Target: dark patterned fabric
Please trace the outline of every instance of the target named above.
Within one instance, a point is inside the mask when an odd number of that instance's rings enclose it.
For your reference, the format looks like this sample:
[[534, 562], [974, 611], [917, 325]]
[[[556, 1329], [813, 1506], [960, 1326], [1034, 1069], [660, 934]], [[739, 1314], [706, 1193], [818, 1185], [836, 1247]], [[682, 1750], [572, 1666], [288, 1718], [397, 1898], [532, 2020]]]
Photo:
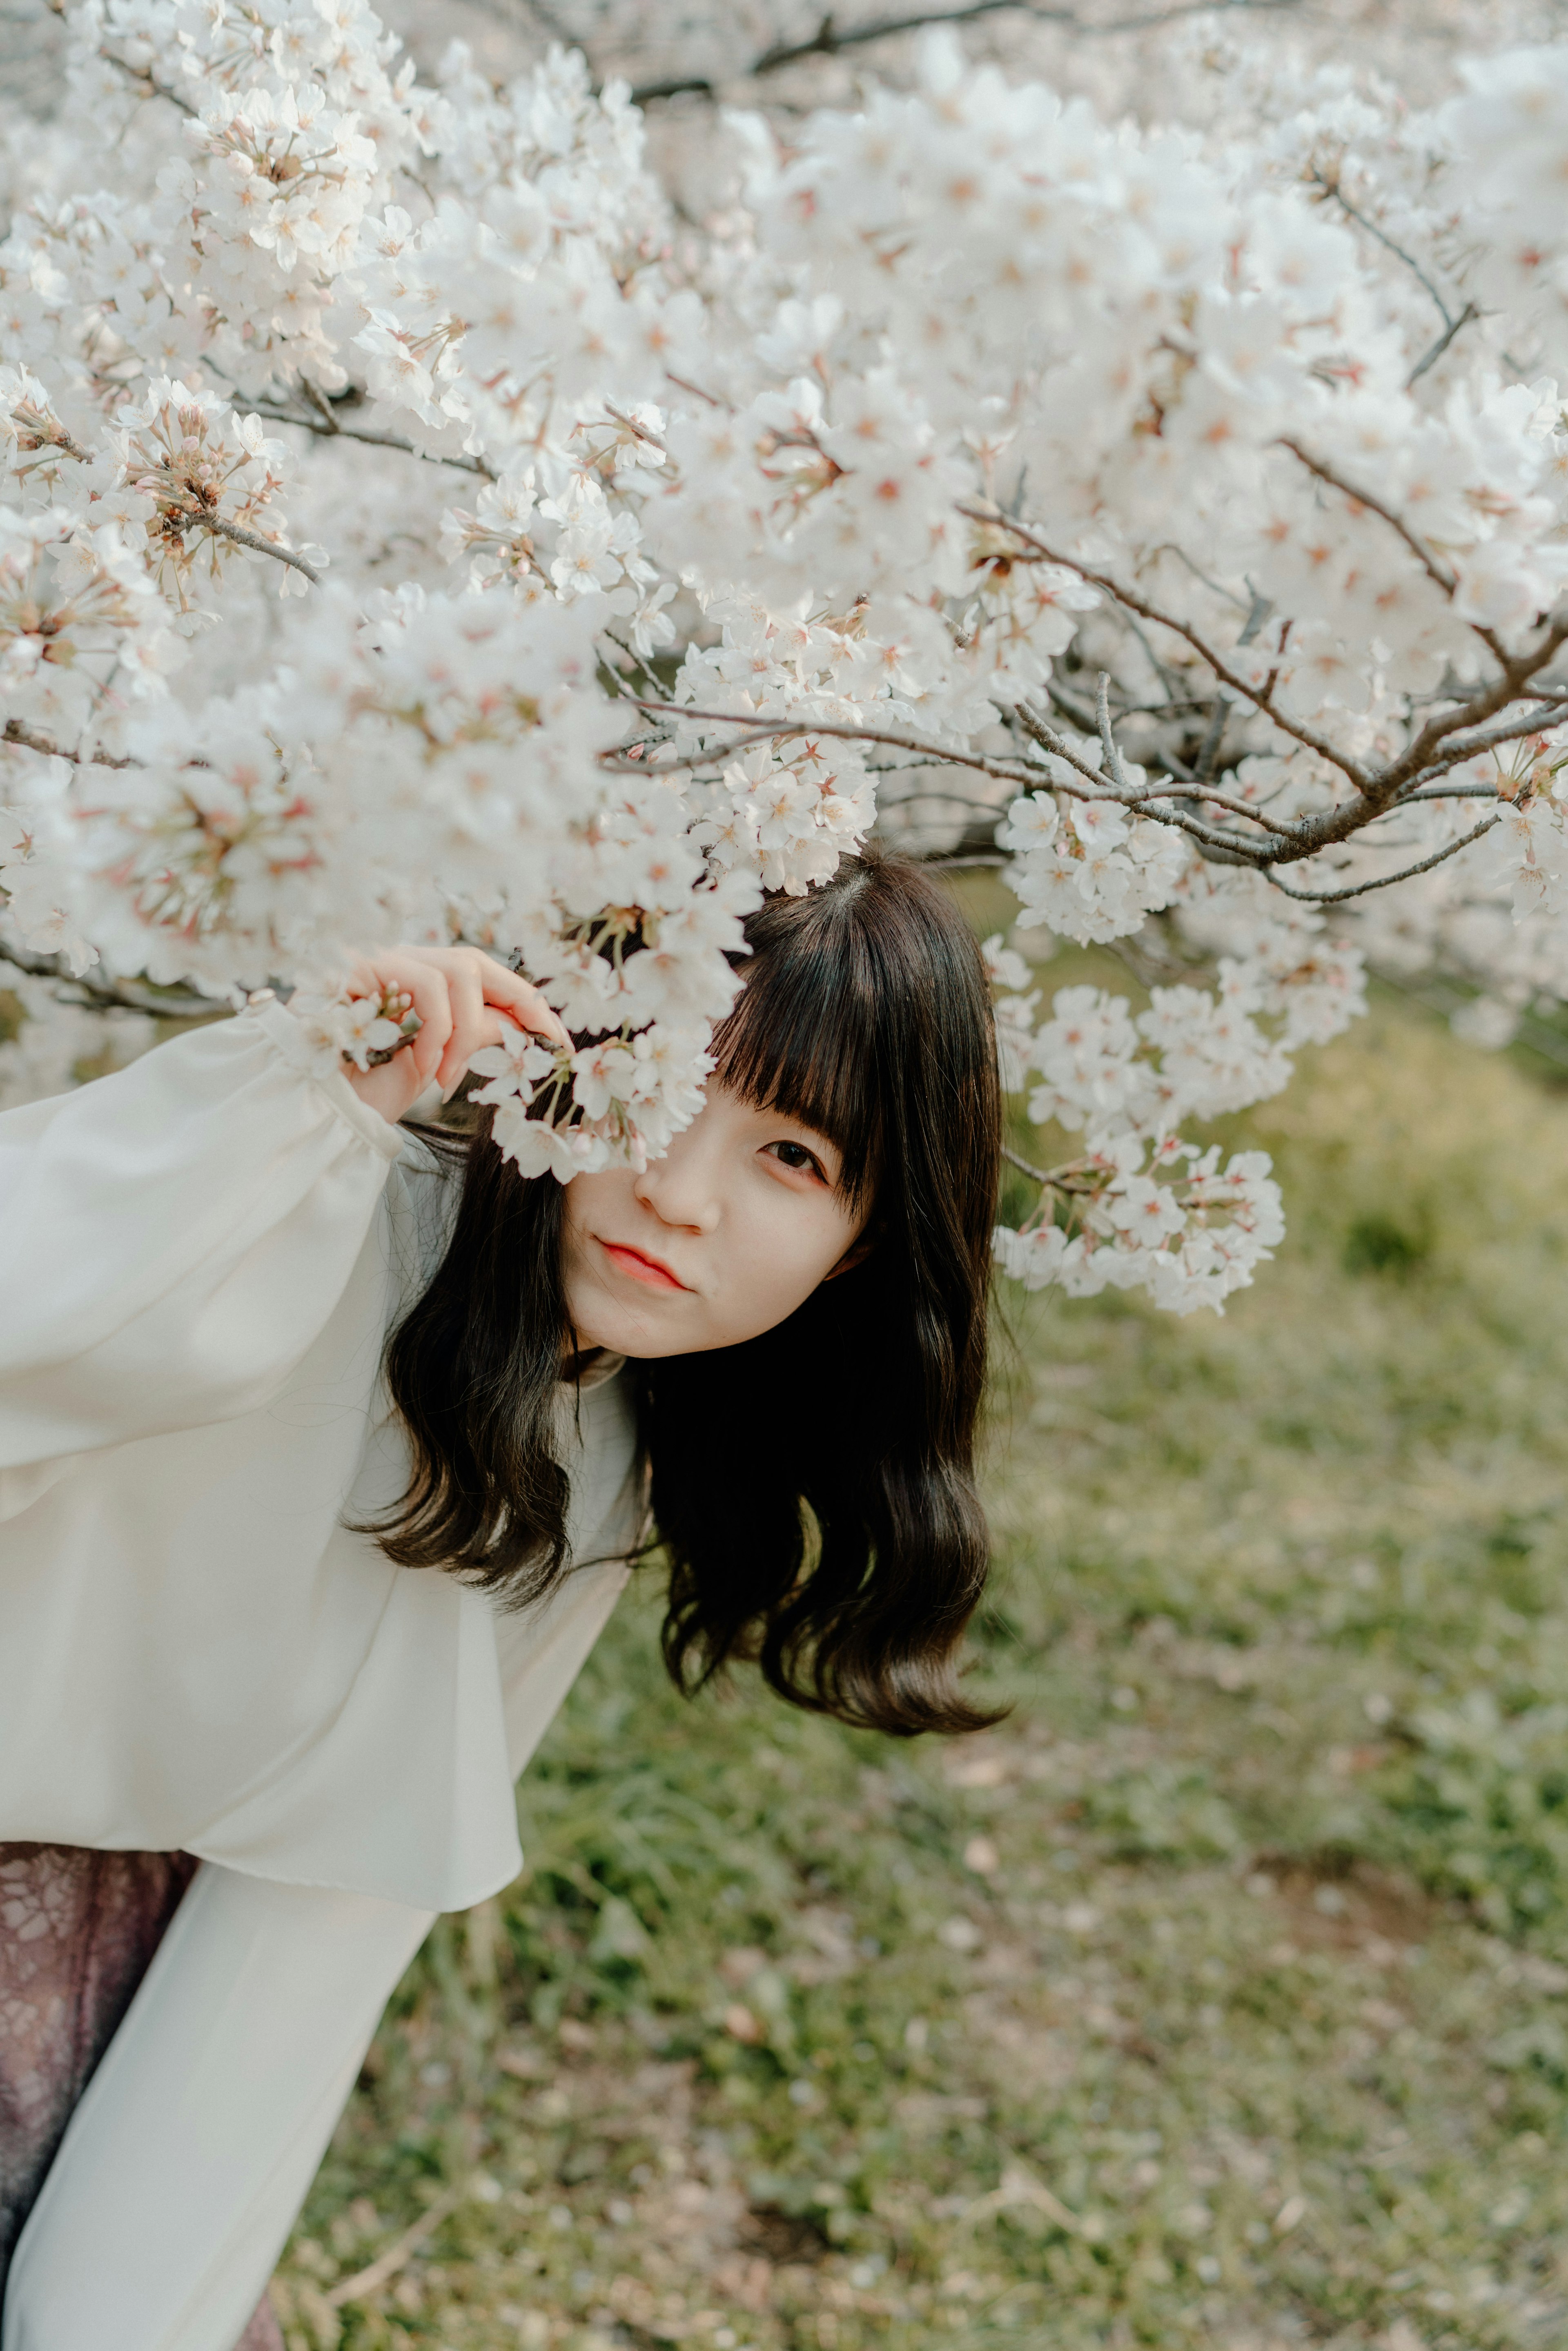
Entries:
[[[116, 1852], [44, 1844], [0, 1843], [0, 2294], [15, 2247], [75, 2107], [126, 2010], [199, 1864], [184, 1854]], [[283, 2351], [281, 2331], [265, 2299], [235, 2351]]]

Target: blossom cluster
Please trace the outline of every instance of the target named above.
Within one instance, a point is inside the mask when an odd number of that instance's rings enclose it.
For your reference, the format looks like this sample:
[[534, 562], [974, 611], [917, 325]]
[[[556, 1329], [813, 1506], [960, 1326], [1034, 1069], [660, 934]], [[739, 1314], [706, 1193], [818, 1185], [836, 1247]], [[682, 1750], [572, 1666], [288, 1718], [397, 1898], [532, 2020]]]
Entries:
[[1179, 1311], [1220, 1304], [1271, 1251], [1283, 1231], [1281, 1204], [1265, 1154], [1239, 1153], [1225, 1164], [1182, 1137], [1182, 1123], [1239, 1110], [1284, 1090], [1301, 1044], [1327, 1042], [1364, 1008], [1364, 975], [1357, 950], [1325, 939], [1321, 915], [1268, 906], [1252, 877], [1234, 876], [1183, 905], [1182, 928], [1196, 942], [1207, 924], [1242, 951], [1219, 956], [1215, 987], [1153, 986], [1147, 1008], [1134, 1016], [1126, 999], [1086, 985], [1056, 991], [1047, 1020], [1034, 1025], [1040, 990], [1019, 993], [1029, 976], [1017, 954], [989, 944], [1009, 1075], [1036, 1124], [1084, 1138], [1082, 1151], [1047, 1176], [1038, 1214], [1019, 1231], [998, 1234], [999, 1261], [1029, 1288], [1058, 1284], [1077, 1296], [1111, 1287], [1145, 1287], [1159, 1305]]
[[[0, 246], [0, 953], [93, 981], [99, 1003], [209, 1005], [278, 982], [329, 1053], [394, 1050], [387, 1008], [345, 1011], [329, 980], [358, 941], [392, 935], [481, 943], [526, 968], [574, 1033], [570, 1055], [522, 1040], [477, 1064], [500, 1144], [530, 1176], [644, 1161], [695, 1113], [747, 914], [766, 890], [810, 891], [876, 828], [919, 852], [999, 861], [1027, 925], [1085, 946], [1135, 942], [1147, 1002], [1062, 989], [1046, 1019], [1012, 950], [995, 949], [1003, 1059], [1032, 1123], [1078, 1139], [1001, 1260], [1028, 1283], [1137, 1285], [1175, 1309], [1222, 1301], [1279, 1238], [1279, 1198], [1255, 1154], [1220, 1162], [1187, 1128], [1269, 1095], [1363, 1007], [1364, 967], [1448, 967], [1498, 1011], [1567, 992], [1568, 432], [1557, 382], [1568, 379], [1568, 50], [1523, 47], [1468, 62], [1432, 107], [1339, 66], [1288, 70], [1266, 47], [1235, 53], [1244, 109], [1142, 128], [966, 59], [951, 33], [928, 37], [909, 89], [868, 85], [857, 110], [728, 120], [678, 208], [651, 165], [638, 110], [565, 50], [499, 88], [455, 44], [425, 83], [363, 0], [86, 0], [73, 14], [68, 123]], [[87, 1009], [32, 978], [1, 1083], [85, 1067]]]

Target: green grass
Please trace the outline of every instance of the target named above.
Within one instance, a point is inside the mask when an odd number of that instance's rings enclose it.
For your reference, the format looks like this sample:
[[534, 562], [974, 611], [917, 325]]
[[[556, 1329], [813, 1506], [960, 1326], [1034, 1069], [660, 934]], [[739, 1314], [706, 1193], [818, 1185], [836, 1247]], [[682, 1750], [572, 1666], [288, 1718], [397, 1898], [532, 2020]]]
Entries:
[[[1014, 1703], [1006, 1725], [966, 1744], [897, 1746], [795, 1716], [747, 1686], [689, 1708], [655, 1668], [653, 1592], [626, 1603], [522, 1790], [526, 1876], [466, 1920], [444, 1920], [397, 1998], [275, 2289], [293, 2351], [714, 2346], [714, 2351], [915, 2351], [915, 2346], [1369, 2346], [1403, 2351], [1568, 2343], [1568, 1098], [1387, 1003], [1234, 1133], [1276, 1154], [1291, 1226], [1279, 1260], [1223, 1319], [1168, 1320], [1128, 1300], [1010, 1301], [988, 1483], [1001, 1565], [977, 1647], [976, 1686]], [[380, 2283], [329, 2297], [384, 2254]]]

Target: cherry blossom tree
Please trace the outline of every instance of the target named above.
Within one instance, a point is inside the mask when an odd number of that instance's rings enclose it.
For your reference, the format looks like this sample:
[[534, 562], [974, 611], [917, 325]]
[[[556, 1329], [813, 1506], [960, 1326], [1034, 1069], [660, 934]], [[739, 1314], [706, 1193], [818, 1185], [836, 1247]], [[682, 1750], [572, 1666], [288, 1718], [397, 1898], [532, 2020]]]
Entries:
[[1060, 1151], [1020, 1155], [1040, 1206], [997, 1243], [1002, 1266], [1030, 1287], [1137, 1287], [1176, 1311], [1221, 1303], [1281, 1238], [1280, 1199], [1261, 1154], [1224, 1157], [1196, 1130], [1288, 1084], [1295, 1056], [1364, 1008], [1365, 967], [1462, 973], [1497, 1036], [1521, 1004], [1568, 995], [1568, 423], [1555, 385], [1568, 371], [1568, 48], [1537, 41], [1457, 61], [1418, 107], [1385, 78], [1227, 33], [1226, 102], [1145, 126], [963, 54], [952, 26], [925, 30], [904, 88], [866, 78], [853, 105], [706, 113], [700, 166], [660, 178], [629, 90], [562, 46], [499, 84], [455, 44], [424, 78], [362, 0], [89, 0], [68, 16], [68, 103], [23, 161], [0, 272], [0, 956], [25, 1019], [0, 1056], [5, 1099], [20, 1101], [145, 1048], [158, 1023], [284, 989], [325, 1057], [397, 1050], [396, 1008], [349, 1004], [339, 979], [353, 943], [393, 935], [475, 941], [514, 958], [560, 1008], [579, 1048], [486, 1056], [497, 1144], [531, 1176], [656, 1155], [695, 1112], [746, 915], [763, 889], [810, 890], [874, 829], [944, 866], [993, 865], [1013, 891], [1034, 963], [1053, 937], [1115, 946], [1147, 998], [1037, 987], [1017, 944], [989, 943], [1008, 1083]]

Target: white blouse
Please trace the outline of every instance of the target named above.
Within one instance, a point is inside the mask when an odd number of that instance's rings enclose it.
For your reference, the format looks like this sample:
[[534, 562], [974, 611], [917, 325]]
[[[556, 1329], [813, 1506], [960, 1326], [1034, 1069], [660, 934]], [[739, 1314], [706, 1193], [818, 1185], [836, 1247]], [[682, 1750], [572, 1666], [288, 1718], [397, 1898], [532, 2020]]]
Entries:
[[543, 1604], [508, 1615], [446, 1573], [402, 1569], [344, 1521], [373, 1519], [404, 1490], [409, 1461], [379, 1377], [384, 1335], [440, 1259], [452, 1192], [430, 1154], [361, 1102], [341, 1075], [318, 1075], [291, 1016], [275, 1002], [184, 1036], [77, 1092], [0, 1115], [0, 1838], [188, 1852], [257, 1876], [372, 1894], [424, 1910], [465, 1907], [509, 1882], [520, 1866], [512, 1786], [615, 1604], [639, 1516], [632, 1410], [622, 1376], [561, 1395], [574, 1569]]

